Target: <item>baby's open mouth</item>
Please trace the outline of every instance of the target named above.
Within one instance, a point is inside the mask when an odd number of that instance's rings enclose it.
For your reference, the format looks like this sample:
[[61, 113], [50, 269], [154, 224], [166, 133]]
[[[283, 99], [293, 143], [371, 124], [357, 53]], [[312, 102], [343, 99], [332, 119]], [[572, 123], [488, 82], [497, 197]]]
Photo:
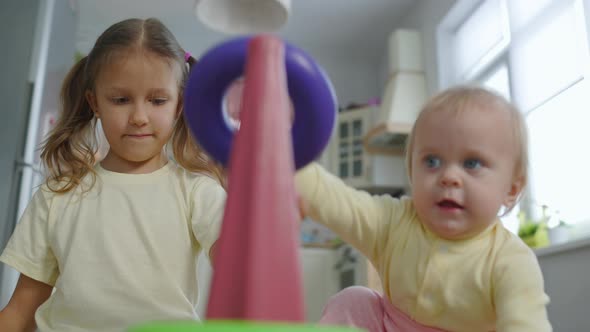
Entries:
[[463, 206], [452, 200], [446, 199], [437, 203], [438, 206], [445, 209], [463, 209]]

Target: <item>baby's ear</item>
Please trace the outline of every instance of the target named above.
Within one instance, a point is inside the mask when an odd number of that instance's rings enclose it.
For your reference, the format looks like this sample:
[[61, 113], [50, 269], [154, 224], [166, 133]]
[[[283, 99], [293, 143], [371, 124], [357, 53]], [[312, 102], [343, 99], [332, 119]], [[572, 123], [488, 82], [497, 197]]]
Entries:
[[504, 205], [507, 207], [512, 207], [516, 204], [523, 189], [525, 184], [525, 180], [523, 176], [520, 176], [515, 178], [512, 182], [504, 201]]

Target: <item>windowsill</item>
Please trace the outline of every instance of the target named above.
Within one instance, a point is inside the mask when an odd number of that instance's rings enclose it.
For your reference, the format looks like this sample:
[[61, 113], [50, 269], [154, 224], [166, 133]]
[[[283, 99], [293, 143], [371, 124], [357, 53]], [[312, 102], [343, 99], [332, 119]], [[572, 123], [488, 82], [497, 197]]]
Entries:
[[538, 257], [548, 256], [568, 251], [577, 250], [586, 247], [590, 247], [590, 221], [573, 227], [570, 232], [570, 237], [568, 241], [562, 243], [549, 245], [549, 246], [533, 250]]
[[534, 251], [537, 257], [542, 257], [564, 252], [578, 249], [584, 247], [590, 246], [590, 236], [588, 236], [583, 238], [575, 239], [570, 240], [564, 243], [556, 244], [547, 246], [547, 247], [536, 249]]

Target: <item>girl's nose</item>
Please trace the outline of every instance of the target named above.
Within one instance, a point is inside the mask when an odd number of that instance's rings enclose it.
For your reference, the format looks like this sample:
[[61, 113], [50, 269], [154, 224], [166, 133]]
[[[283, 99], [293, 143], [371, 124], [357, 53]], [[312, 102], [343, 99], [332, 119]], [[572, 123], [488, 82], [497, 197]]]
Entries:
[[147, 113], [146, 106], [142, 105], [135, 105], [130, 115], [129, 119], [129, 123], [136, 126], [142, 126], [146, 124], [149, 121]]

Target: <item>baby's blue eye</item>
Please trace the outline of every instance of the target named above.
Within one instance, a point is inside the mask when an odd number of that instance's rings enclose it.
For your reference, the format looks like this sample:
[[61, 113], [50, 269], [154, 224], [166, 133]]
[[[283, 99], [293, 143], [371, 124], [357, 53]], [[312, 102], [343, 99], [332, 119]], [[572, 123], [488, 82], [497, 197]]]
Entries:
[[440, 167], [441, 163], [441, 159], [435, 156], [427, 156], [424, 158], [424, 162], [427, 168], [436, 168]]
[[464, 167], [468, 169], [476, 169], [481, 167], [482, 166], [482, 162], [478, 159], [472, 158], [464, 161]]

